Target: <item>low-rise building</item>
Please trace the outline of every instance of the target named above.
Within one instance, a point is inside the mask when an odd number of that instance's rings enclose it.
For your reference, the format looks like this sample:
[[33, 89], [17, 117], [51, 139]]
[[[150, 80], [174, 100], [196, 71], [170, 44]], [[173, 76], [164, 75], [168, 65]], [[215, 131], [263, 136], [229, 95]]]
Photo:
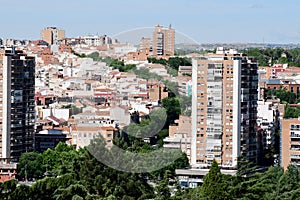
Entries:
[[101, 46], [107, 44], [112, 44], [112, 39], [106, 35], [101, 36], [95, 35], [94, 36], [90, 35], [88, 36], [84, 36], [80, 38], [85, 42], [83, 43], [87, 44], [89, 46]]
[[43, 130], [39, 132], [34, 134], [34, 147], [35, 151], [42, 152], [43, 152], [50, 148], [51, 149], [55, 148], [58, 143], [61, 142], [65, 142], [70, 139], [68, 136], [68, 132], [64, 132], [62, 127], [58, 129], [55, 129]]
[[0, 162], [0, 183], [6, 181], [10, 180], [15, 179], [15, 178], [17, 174], [17, 165], [16, 163], [12, 163], [8, 164], [9, 163], [3, 163], [1, 160]]
[[179, 119], [175, 121], [175, 125], [170, 125], [169, 128], [169, 136], [164, 139], [164, 143], [163, 147], [168, 148], [179, 148], [186, 154], [190, 161], [191, 141], [191, 116], [179, 115]]
[[119, 130], [112, 126], [85, 126], [79, 125], [81, 126], [74, 126], [74, 128], [72, 128], [72, 145], [76, 146], [76, 149], [82, 148], [89, 145], [91, 141], [92, 140], [97, 138], [101, 135], [106, 143], [107, 148], [108, 147], [112, 147], [114, 138], [118, 132], [118, 131]]
[[[179, 185], [184, 188], [195, 188], [200, 186], [201, 184], [202, 186], [203, 180], [205, 175], [208, 174], [209, 170], [208, 168], [204, 169], [199, 169], [193, 168], [191, 169], [176, 169], [175, 172], [178, 179]], [[236, 174], [236, 170], [221, 169], [221, 173], [223, 174], [234, 175]]]
[[191, 75], [192, 73], [192, 66], [179, 66], [178, 73], [179, 76], [187, 75]]
[[275, 144], [275, 132], [277, 129], [279, 125], [279, 109], [278, 111], [279, 102], [265, 101], [258, 101], [258, 105], [257, 112], [258, 110], [257, 116], [258, 114], [257, 120], [257, 124], [259, 128], [263, 130], [264, 140], [266, 140], [266, 146], [264, 146], [264, 149], [267, 149]]
[[168, 91], [164, 83], [158, 81], [150, 80], [148, 81], [149, 95], [149, 99], [152, 101], [160, 101], [165, 98], [168, 97]]
[[177, 77], [178, 87], [178, 91], [181, 96], [191, 96], [192, 92], [192, 77], [186, 76], [179, 76]]

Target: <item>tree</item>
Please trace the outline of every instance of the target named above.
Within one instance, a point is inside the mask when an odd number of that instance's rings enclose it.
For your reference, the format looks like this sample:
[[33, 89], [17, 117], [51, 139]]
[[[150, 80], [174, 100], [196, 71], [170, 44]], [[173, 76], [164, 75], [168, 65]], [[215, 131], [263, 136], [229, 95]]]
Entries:
[[106, 63], [108, 64], [115, 69], [117, 69], [121, 72], [129, 72], [133, 70], [134, 69], [136, 69], [136, 65], [135, 64], [131, 64], [125, 65], [123, 61], [119, 61], [118, 59], [114, 59], [110, 60]]
[[288, 105], [287, 105], [284, 116], [284, 118], [298, 118], [300, 115], [300, 109], [297, 107], [291, 107]]
[[294, 93], [287, 91], [283, 89], [278, 89], [280, 90], [275, 90], [275, 96], [280, 99], [281, 103], [284, 102], [286, 102], [290, 104], [293, 103], [295, 103], [296, 97], [296, 95]]
[[67, 105], [62, 105], [61, 108], [66, 108], [70, 109], [71, 113], [74, 115], [75, 115], [79, 113], [81, 113], [81, 108], [76, 107], [74, 104], [69, 104]]
[[88, 54], [87, 57], [91, 58], [95, 61], [99, 61], [102, 59], [99, 57], [99, 53], [98, 52], [95, 52]]
[[65, 143], [61, 142], [53, 149], [47, 149], [42, 155], [43, 159], [43, 163], [47, 172], [57, 176], [57, 175], [61, 175], [72, 172], [72, 167], [74, 162], [77, 158], [78, 153], [75, 149], [74, 146], [69, 146]]
[[287, 193], [292, 191], [298, 189], [299, 185], [299, 170], [296, 165], [290, 165], [289, 164], [288, 169], [281, 177], [278, 182], [278, 184], [276, 190], [277, 191], [276, 194], [278, 195], [282, 195], [283, 193]]
[[254, 170], [255, 172], [256, 167], [253, 163], [248, 160], [245, 156], [241, 155], [237, 158], [238, 163], [237, 164], [237, 176], [241, 177], [243, 176], [245, 176], [243, 177], [248, 176], [253, 173]]
[[1, 198], [5, 199], [9, 199], [14, 192], [16, 190], [18, 181], [16, 180], [10, 180], [6, 181], [4, 183], [0, 183], [0, 186]]
[[226, 184], [223, 179], [223, 175], [221, 174], [220, 169], [216, 161], [217, 160], [213, 160], [209, 172], [204, 178], [203, 185], [201, 186], [200, 193], [201, 197], [204, 198], [211, 200], [222, 199], [228, 199], [228, 195], [226, 191]]
[[10, 196], [10, 199], [13, 200], [28, 199], [32, 199], [31, 189], [30, 186], [24, 185], [25, 184], [18, 186]]
[[84, 53], [80, 54], [76, 52], [72, 49], [71, 48], [71, 53], [72, 53], [77, 56], [81, 58], [85, 58], [86, 56]]
[[164, 98], [162, 101], [162, 106], [166, 109], [167, 113], [167, 124], [166, 122], [165, 128], [168, 128], [169, 125], [175, 122], [173, 121], [179, 118], [179, 114], [181, 114], [181, 108], [179, 100], [177, 97], [167, 97], [169, 98]]
[[150, 71], [146, 68], [143, 68], [139, 69], [133, 68], [132, 71], [135, 75], [136, 74], [139, 78], [147, 80], [154, 79], [159, 81], [162, 80], [162, 77], [155, 73], [148, 72]]
[[77, 184], [73, 184], [75, 185], [70, 185], [69, 187], [61, 189], [56, 190], [54, 194], [54, 195], [57, 200], [61, 200], [70, 199], [70, 200], [75, 199], [84, 199], [87, 195], [88, 193], [86, 189], [83, 185]]
[[191, 59], [187, 58], [177, 57], [171, 57], [170, 59], [169, 57], [168, 64], [171, 68], [172, 68], [177, 70], [178, 72], [179, 66], [192, 66]]
[[45, 167], [43, 164], [43, 159], [42, 154], [35, 152], [27, 152], [22, 154], [19, 160], [18, 167], [18, 177], [25, 180], [26, 178], [29, 179], [37, 179], [42, 178], [45, 171]]
[[170, 193], [170, 188], [168, 186], [168, 180], [164, 180], [160, 181], [156, 188], [156, 191], [157, 195], [155, 199], [160, 200], [167, 200], [169, 199], [171, 194]]

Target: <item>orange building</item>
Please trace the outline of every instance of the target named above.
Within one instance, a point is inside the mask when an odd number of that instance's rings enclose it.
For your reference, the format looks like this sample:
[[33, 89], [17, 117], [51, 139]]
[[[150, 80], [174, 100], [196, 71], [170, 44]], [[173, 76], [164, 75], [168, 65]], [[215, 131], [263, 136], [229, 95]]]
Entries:
[[269, 90], [277, 90], [281, 89], [298, 94], [300, 90], [300, 82], [296, 81], [298, 80], [284, 79], [269, 79], [265, 84], [265, 88]]
[[125, 61], [147, 61], [147, 54], [144, 52], [130, 52], [122, 59]]
[[53, 54], [50, 50], [49, 48], [46, 48], [44, 49], [40, 52], [38, 54], [42, 59], [44, 63], [44, 65], [48, 65], [53, 63]]
[[168, 97], [168, 91], [164, 84], [160, 82], [150, 81], [149, 83], [148, 81], [149, 95], [149, 99], [153, 101], [160, 101], [165, 98]]
[[16, 170], [17, 172], [17, 164], [13, 163], [14, 164], [6, 164], [0, 163], [0, 183], [6, 181], [10, 180], [15, 179], [15, 177], [17, 173]]
[[262, 79], [270, 79], [271, 77], [272, 72], [272, 68], [269, 66], [259, 66], [258, 68], [259, 78]]
[[153, 34], [153, 45], [152, 43], [153, 51], [153, 56], [173, 56], [175, 51], [175, 30], [171, 28], [171, 25], [169, 28], [165, 28], [159, 25], [156, 25]]
[[59, 51], [62, 52], [72, 53], [71, 52], [71, 47], [67, 45], [60, 45], [59, 47]]
[[152, 52], [152, 48], [151, 39], [149, 38], [144, 38], [144, 37], [140, 40], [139, 49], [138, 47], [139, 52], [142, 52], [146, 54], [147, 55], [151, 54], [149, 53]]
[[58, 44], [58, 41], [61, 40], [65, 38], [65, 31], [63, 30], [58, 29], [57, 27], [49, 27], [45, 28], [45, 29], [41, 31], [41, 40], [42, 40], [46, 41], [49, 45]]
[[190, 159], [191, 138], [191, 116], [179, 115], [179, 119], [175, 120], [175, 125], [170, 125], [169, 128], [169, 137], [165, 138], [164, 141], [164, 147], [169, 148], [179, 148], [184, 152], [186, 153], [188, 158]]
[[257, 62], [249, 58], [244, 54], [240, 54], [233, 50], [226, 51], [222, 48], [218, 48], [216, 54], [209, 54], [193, 60], [192, 75], [192, 132], [191, 155], [191, 165], [197, 167], [209, 167], [214, 159], [224, 168], [235, 168], [237, 165], [237, 157], [244, 154], [251, 162], [257, 163], [257, 144], [256, 140], [257, 126], [257, 104], [258, 96], [257, 91], [258, 85]]
[[280, 145], [281, 143], [280, 152], [280, 163], [284, 170], [287, 170], [288, 165], [292, 163], [298, 165], [296, 166], [300, 166], [300, 118], [294, 118], [290, 119], [283, 119], [281, 125], [281, 140]]

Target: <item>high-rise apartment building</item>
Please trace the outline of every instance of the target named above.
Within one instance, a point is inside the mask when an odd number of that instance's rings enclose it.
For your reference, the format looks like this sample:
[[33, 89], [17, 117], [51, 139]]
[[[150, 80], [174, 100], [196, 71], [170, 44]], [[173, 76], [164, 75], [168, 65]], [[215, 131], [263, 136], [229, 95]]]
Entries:
[[282, 119], [281, 122], [280, 153], [280, 165], [285, 169], [283, 170], [287, 170], [289, 164], [294, 164], [298, 166], [300, 166], [300, 118], [292, 118], [290, 119]]
[[171, 28], [171, 25], [169, 28], [165, 28], [159, 25], [156, 25], [153, 34], [153, 39], [152, 43], [153, 47], [153, 56], [172, 56], [174, 55], [175, 45], [175, 30]]
[[43, 30], [42, 30], [40, 35], [41, 39], [42, 40], [46, 41], [49, 45], [58, 44], [58, 41], [64, 39], [65, 37], [65, 31], [63, 30], [61, 30], [56, 27], [48, 27]]
[[34, 89], [35, 81], [35, 58], [28, 56], [21, 51], [16, 51], [12, 48], [8, 49], [0, 49], [0, 127], [0, 159], [6, 161], [17, 161], [22, 152], [32, 151], [33, 147], [33, 136], [34, 130], [35, 110], [34, 95], [35, 87]]
[[257, 62], [242, 54], [238, 54], [235, 50], [225, 51], [220, 47], [215, 54], [210, 54], [193, 60], [192, 84], [192, 122], [191, 165], [197, 167], [208, 167], [214, 159], [218, 162], [221, 167], [228, 168], [235, 168], [237, 164], [237, 158], [240, 154], [246, 156], [250, 161], [257, 162], [257, 150], [256, 137], [257, 127], [256, 122], [257, 118], [258, 78], [257, 70], [258, 66]]

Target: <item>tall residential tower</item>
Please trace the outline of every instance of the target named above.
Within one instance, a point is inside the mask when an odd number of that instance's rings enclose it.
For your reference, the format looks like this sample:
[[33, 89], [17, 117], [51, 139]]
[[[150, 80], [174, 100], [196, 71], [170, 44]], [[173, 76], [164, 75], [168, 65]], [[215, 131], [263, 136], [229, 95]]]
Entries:
[[33, 150], [33, 138], [35, 114], [34, 92], [35, 78], [35, 61], [34, 57], [27, 56], [26, 54], [21, 51], [17, 51], [12, 48], [8, 49], [0, 49], [0, 159], [6, 161], [17, 161], [22, 152], [31, 151]]
[[41, 34], [41, 40], [42, 40], [46, 41], [49, 45], [58, 44], [58, 41], [64, 39], [65, 37], [65, 31], [63, 30], [61, 30], [56, 27], [48, 27], [43, 30], [42, 29], [40, 36]]
[[153, 50], [153, 56], [172, 56], [174, 55], [175, 45], [175, 30], [171, 28], [171, 25], [169, 28], [165, 28], [159, 25], [156, 25], [153, 34], [153, 38], [152, 42]]
[[256, 61], [249, 59], [246, 55], [238, 54], [235, 50], [225, 51], [220, 47], [215, 54], [209, 54], [200, 58], [193, 60], [192, 85], [193, 92], [192, 97], [192, 141], [191, 164], [195, 167], [208, 167], [214, 158], [223, 168], [235, 168], [237, 164], [237, 157], [244, 154], [247, 158], [255, 163], [257, 162], [257, 153], [256, 134], [257, 130], [256, 119], [257, 119], [258, 77], [257, 70], [258, 66]]

